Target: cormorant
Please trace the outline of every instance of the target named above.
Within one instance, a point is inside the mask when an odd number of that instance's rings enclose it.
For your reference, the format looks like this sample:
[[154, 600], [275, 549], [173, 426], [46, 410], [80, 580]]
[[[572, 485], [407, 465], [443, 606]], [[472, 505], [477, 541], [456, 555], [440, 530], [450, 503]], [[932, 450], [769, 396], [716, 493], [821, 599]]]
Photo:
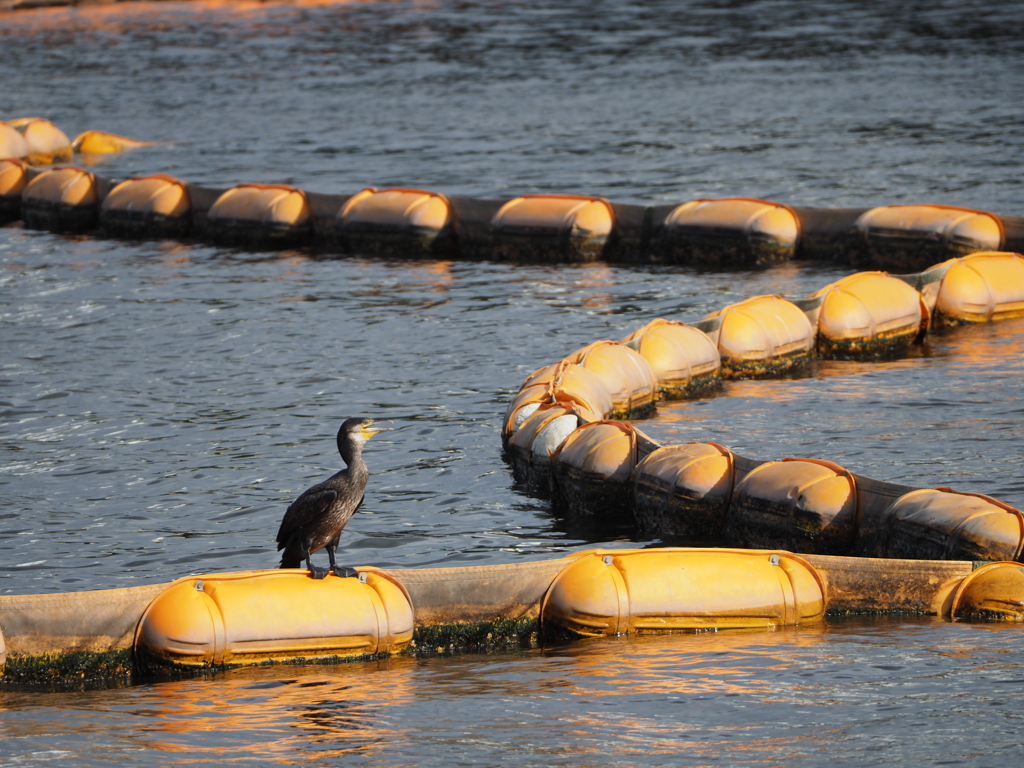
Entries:
[[[338, 449], [347, 467], [326, 480], [306, 490], [288, 507], [277, 535], [277, 549], [283, 551], [280, 568], [298, 568], [303, 559], [314, 579], [324, 579], [330, 570], [337, 575], [352, 577], [358, 575], [354, 569], [336, 565], [335, 554], [343, 528], [362, 503], [369, 474], [368, 468], [361, 456], [362, 447], [372, 436], [383, 430], [370, 428], [374, 422], [366, 419], [351, 418], [343, 423], [337, 435]], [[312, 566], [309, 555], [326, 547], [330, 561], [330, 569]]]

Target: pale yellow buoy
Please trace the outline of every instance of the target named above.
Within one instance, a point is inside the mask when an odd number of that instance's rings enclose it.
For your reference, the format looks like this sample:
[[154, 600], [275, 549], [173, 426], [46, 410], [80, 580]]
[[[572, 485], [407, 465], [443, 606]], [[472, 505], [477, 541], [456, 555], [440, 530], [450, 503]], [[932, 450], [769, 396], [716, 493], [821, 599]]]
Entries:
[[141, 141], [118, 135], [99, 131], [87, 131], [80, 134], [72, 143], [72, 148], [76, 154], [114, 154], [133, 149], [154, 145], [155, 142]]
[[0, 122], [0, 160], [8, 159], [23, 160], [27, 158], [29, 153], [28, 145], [24, 138], [19, 131], [6, 123]]
[[48, 120], [37, 118], [21, 118], [6, 122], [21, 134], [27, 144], [28, 152], [26, 159], [31, 165], [49, 165], [62, 162], [72, 161], [73, 153], [70, 140], [58, 127]]

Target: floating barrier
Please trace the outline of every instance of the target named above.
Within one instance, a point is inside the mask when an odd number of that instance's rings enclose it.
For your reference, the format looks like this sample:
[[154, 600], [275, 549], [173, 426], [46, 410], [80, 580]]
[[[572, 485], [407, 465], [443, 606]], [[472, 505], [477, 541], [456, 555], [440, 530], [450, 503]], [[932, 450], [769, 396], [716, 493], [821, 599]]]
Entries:
[[128, 150], [151, 146], [152, 142], [141, 141], [118, 135], [99, 131], [86, 131], [79, 135], [72, 143], [72, 148], [75, 153], [96, 155], [105, 154], [116, 154]]
[[167, 584], [79, 593], [0, 596], [0, 626], [7, 650], [3, 681], [30, 684], [126, 683], [138, 672], [177, 670], [185, 674], [243, 665], [345, 660], [397, 653], [427, 654], [521, 646], [552, 637], [767, 628], [817, 623], [830, 616], [864, 612], [933, 615], [957, 621], [1024, 620], [1024, 573], [1016, 562], [979, 566], [967, 561], [918, 561], [794, 554], [786, 551], [667, 548], [652, 550], [585, 550], [556, 559], [492, 566], [390, 570], [361, 567], [359, 578], [312, 579], [302, 570], [278, 570], [192, 576]]
[[297, 188], [287, 185], [240, 184], [222, 193], [209, 209], [205, 218], [205, 231], [219, 242], [250, 244], [270, 244], [280, 246], [293, 246], [308, 243], [312, 236], [312, 209], [305, 193]]
[[28, 165], [20, 159], [11, 158], [0, 160], [0, 225], [16, 220], [21, 217], [22, 203], [22, 194], [28, 183]]
[[897, 205], [869, 209], [856, 220], [855, 228], [859, 236], [853, 243], [852, 263], [858, 266], [887, 267], [910, 271], [926, 268], [928, 264], [977, 251], [999, 251], [1005, 246], [1004, 225], [996, 215], [974, 209], [935, 205]]
[[[231, 195], [231, 211], [213, 206], [224, 192], [187, 184], [191, 197], [193, 227], [190, 236], [252, 247], [313, 244], [325, 250], [417, 256], [442, 255], [474, 258], [585, 262], [599, 260], [652, 264], [670, 259], [727, 268], [758, 266], [790, 258], [828, 259], [902, 270], [979, 249], [1024, 250], [1024, 218], [941, 206], [895, 206], [873, 209], [818, 209], [745, 198], [702, 199], [678, 204], [647, 206], [612, 202], [600, 197], [568, 195], [525, 195], [509, 200], [485, 200], [410, 189], [363, 190], [355, 195], [314, 194], [283, 185], [238, 185], [251, 192]], [[46, 164], [71, 160], [73, 149], [66, 136], [48, 121], [31, 118], [0, 125], [0, 159], [11, 157]], [[83, 154], [109, 153], [151, 144], [104, 132], [88, 131], [76, 137], [75, 146]], [[259, 200], [251, 189], [292, 191], [305, 200]], [[128, 236], [167, 237], [167, 233], [156, 223], [151, 229], [120, 232]], [[96, 177], [98, 186], [108, 190], [118, 182]], [[33, 140], [34, 155], [25, 139], [20, 130]], [[912, 259], [905, 254], [908, 248], [921, 255]], [[214, 212], [210, 227], [205, 227], [209, 212]], [[998, 240], [989, 235], [998, 228]]]
[[721, 199], [701, 199], [685, 203], [673, 209], [664, 220], [658, 251], [668, 262], [713, 268], [748, 266], [764, 266], [796, 257], [801, 221], [791, 209], [782, 204], [750, 198], [725, 198]]
[[638, 463], [632, 474], [634, 515], [640, 530], [657, 532], [698, 542], [720, 541], [735, 483], [735, 466], [732, 452], [716, 443], [691, 443], [658, 447]]
[[779, 462], [766, 462], [748, 473], [736, 486], [733, 492], [725, 526], [726, 538], [742, 546], [778, 546], [806, 553], [842, 555], [849, 552], [856, 534], [858, 502], [856, 484], [851, 472], [831, 462], [807, 459], [784, 459]]
[[29, 154], [29, 148], [27, 143], [19, 131], [3, 122], [0, 122], [0, 160], [12, 159], [23, 160], [27, 159]]
[[413, 607], [408, 593], [397, 580], [378, 570], [363, 569], [357, 578], [310, 579], [308, 572], [287, 569], [249, 573], [223, 574], [179, 580], [166, 589], [148, 606], [139, 623], [134, 649], [151, 663], [191, 666], [252, 665], [278, 660], [339, 658], [397, 652], [410, 643], [413, 632]]
[[[1024, 256], [1000, 252], [984, 252], [954, 259], [916, 275], [892, 276], [879, 272], [853, 274], [794, 304], [776, 296], [759, 296], [711, 314], [692, 326], [657, 319], [625, 338], [623, 343], [599, 342], [531, 375], [506, 412], [502, 433], [514, 471], [542, 491], [550, 490], [573, 516], [604, 517], [621, 525], [631, 511], [633, 524], [641, 530], [738, 546], [778, 547], [834, 555], [868, 554], [908, 558], [1022, 559], [1024, 524], [1019, 512], [962, 520], [956, 514], [942, 520], [929, 513], [930, 531], [906, 533], [913, 515], [905, 520], [893, 512], [896, 499], [920, 490], [859, 477], [830, 462], [814, 459], [754, 462], [715, 445], [660, 446], [637, 430], [609, 420], [637, 410], [628, 393], [649, 392], [642, 375], [632, 380], [616, 356], [635, 349], [648, 352], [625, 362], [653, 360], [659, 394], [686, 394], [687, 366], [716, 343], [727, 378], [777, 374], [811, 359], [813, 352], [836, 357], [871, 357], [894, 352], [919, 339], [928, 330], [933, 312], [965, 315], [965, 305], [980, 319], [1017, 315], [1024, 292]], [[574, 371], [573, 394], [557, 388]], [[530, 431], [517, 440], [515, 432], [537, 414]], [[601, 352], [600, 364], [587, 364], [587, 357]], [[587, 432], [597, 422], [602, 431]]]
[[28, 148], [28, 153], [25, 159], [32, 165], [49, 165], [62, 162], [70, 162], [74, 156], [70, 140], [60, 129], [51, 122], [40, 118], [22, 118], [7, 122], [8, 126], [12, 127], [22, 135]]
[[25, 187], [22, 193], [23, 218], [28, 226], [58, 233], [88, 231], [96, 226], [100, 195], [94, 174], [82, 169], [68, 166], [43, 172], [33, 178]]
[[1014, 253], [984, 251], [948, 261], [932, 269], [944, 271], [936, 294], [935, 307], [938, 322], [948, 325], [952, 324], [985, 322], [1024, 315], [1024, 256]]
[[805, 313], [795, 304], [775, 295], [764, 295], [751, 298], [705, 316], [703, 322], [721, 317], [720, 329], [709, 334], [717, 344], [722, 359], [722, 375], [728, 379], [759, 378], [779, 375], [810, 362], [815, 344], [815, 332]]
[[144, 236], [163, 231], [167, 237], [179, 237], [187, 235], [191, 228], [191, 201], [187, 185], [170, 176], [157, 175], [132, 179], [121, 183], [114, 187], [101, 203], [99, 216], [101, 227], [107, 233], [125, 236]]
[[693, 397], [715, 390], [721, 386], [721, 358], [714, 342], [702, 331], [678, 321], [656, 319], [622, 340], [621, 344], [634, 350], [649, 363], [656, 377], [659, 396], [669, 399], [677, 399]]
[[378, 190], [370, 188], [353, 195], [342, 207], [338, 214], [339, 235], [347, 250], [373, 254], [432, 255], [453, 252], [455, 245], [450, 205], [444, 195], [415, 189], [394, 189]]
[[820, 357], [876, 357], [898, 353], [918, 339], [929, 322], [929, 312], [920, 293], [904, 281], [882, 272], [861, 272], [848, 276], [818, 291], [812, 297], [824, 297], [817, 318], [817, 352]]
[[490, 223], [493, 239], [492, 258], [517, 260], [588, 262], [602, 259], [614, 229], [614, 215], [610, 204], [602, 198], [567, 195], [525, 195], [506, 202], [495, 214]]

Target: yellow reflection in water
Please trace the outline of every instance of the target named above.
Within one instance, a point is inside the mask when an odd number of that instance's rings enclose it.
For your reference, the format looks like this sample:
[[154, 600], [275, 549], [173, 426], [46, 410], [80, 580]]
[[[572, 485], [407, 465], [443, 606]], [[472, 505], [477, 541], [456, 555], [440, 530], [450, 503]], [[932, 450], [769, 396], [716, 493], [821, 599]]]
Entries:
[[302, 753], [314, 752], [318, 759], [334, 758], [352, 754], [371, 755], [379, 751], [396, 728], [392, 723], [395, 709], [408, 702], [413, 694], [411, 676], [415, 662], [411, 659], [391, 659], [383, 661], [340, 665], [335, 667], [274, 667], [233, 671], [213, 679], [199, 679], [155, 685], [140, 704], [148, 715], [141, 740], [150, 748], [172, 753], [189, 753], [189, 762], [228, 763], [258, 757], [284, 763], [306, 763]]

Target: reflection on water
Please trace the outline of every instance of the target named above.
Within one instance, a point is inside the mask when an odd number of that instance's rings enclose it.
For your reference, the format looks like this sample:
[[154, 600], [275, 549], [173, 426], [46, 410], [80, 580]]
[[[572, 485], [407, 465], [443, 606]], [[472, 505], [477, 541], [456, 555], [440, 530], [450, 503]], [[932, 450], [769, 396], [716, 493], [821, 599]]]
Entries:
[[1004, 765], [1024, 754], [1016, 735], [1024, 702], [1018, 671], [1024, 659], [1015, 629], [917, 621], [848, 619], [820, 627], [779, 631], [598, 639], [522, 653], [415, 660], [404, 658], [336, 666], [237, 670], [206, 679], [74, 695], [0, 692], [0, 754], [20, 763], [40, 760], [43, 751], [73, 753], [79, 766], [133, 762], [143, 753], [151, 764], [477, 765], [770, 765], [875, 764], [880, 738], [889, 762], [903, 763], [902, 755], [924, 764], [946, 761]]

